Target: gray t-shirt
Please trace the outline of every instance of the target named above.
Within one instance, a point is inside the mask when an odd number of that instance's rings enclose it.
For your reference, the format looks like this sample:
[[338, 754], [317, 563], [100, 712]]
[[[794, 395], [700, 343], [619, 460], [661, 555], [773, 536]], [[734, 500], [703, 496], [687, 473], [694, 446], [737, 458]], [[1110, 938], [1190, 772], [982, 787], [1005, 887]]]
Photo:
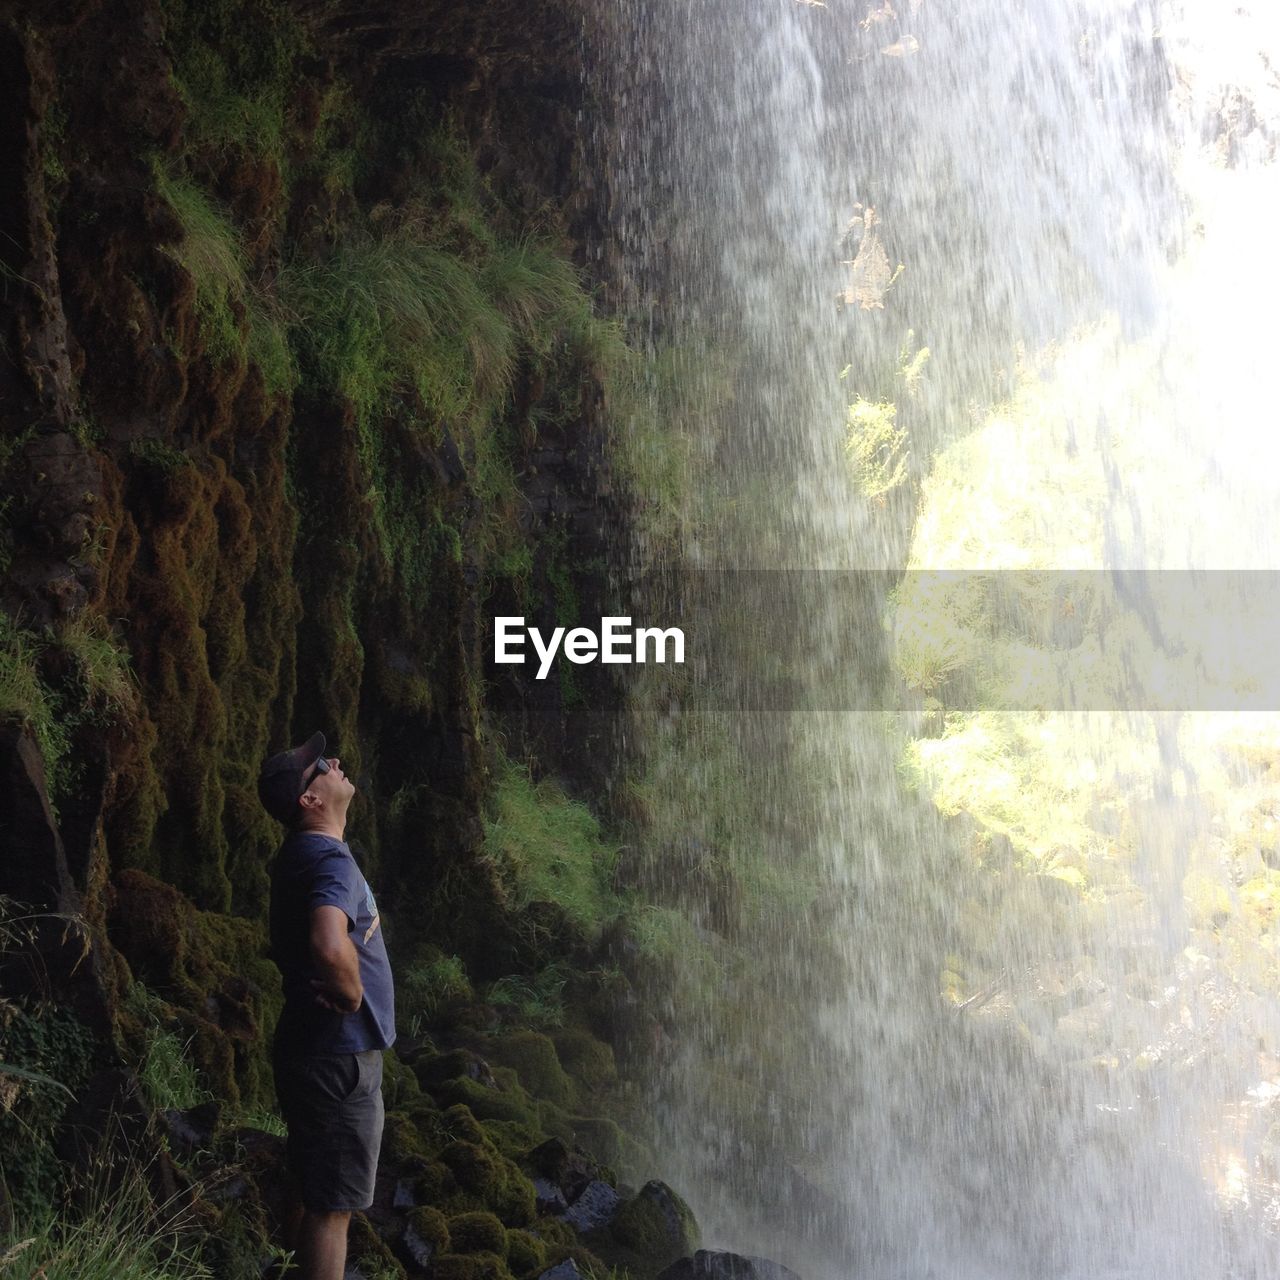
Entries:
[[[395, 1039], [393, 984], [376, 900], [345, 842], [314, 832], [294, 832], [286, 838], [271, 868], [270, 930], [272, 955], [283, 976], [285, 1006], [276, 1031], [277, 1046], [294, 1055], [353, 1053], [390, 1047]], [[349, 1015], [317, 1005], [311, 980], [319, 976], [310, 954], [311, 911], [324, 904], [340, 907], [347, 917], [349, 935], [357, 953], [364, 997], [360, 1010]]]

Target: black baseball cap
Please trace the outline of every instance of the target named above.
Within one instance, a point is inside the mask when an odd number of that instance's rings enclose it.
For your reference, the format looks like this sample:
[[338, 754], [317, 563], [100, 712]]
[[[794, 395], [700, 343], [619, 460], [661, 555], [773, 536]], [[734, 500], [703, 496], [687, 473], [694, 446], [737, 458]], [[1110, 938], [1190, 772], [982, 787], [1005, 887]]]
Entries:
[[303, 777], [323, 754], [327, 742], [323, 733], [316, 732], [301, 745], [271, 757], [263, 763], [258, 782], [258, 792], [261, 802], [270, 814], [285, 825], [292, 827], [299, 813], [298, 799], [304, 792]]

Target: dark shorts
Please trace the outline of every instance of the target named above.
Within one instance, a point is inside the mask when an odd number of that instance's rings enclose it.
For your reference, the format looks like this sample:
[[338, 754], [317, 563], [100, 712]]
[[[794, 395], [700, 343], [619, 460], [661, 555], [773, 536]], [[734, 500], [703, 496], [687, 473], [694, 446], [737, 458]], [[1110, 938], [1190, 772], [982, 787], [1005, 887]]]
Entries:
[[355, 1211], [371, 1205], [384, 1119], [382, 1084], [383, 1050], [370, 1050], [362, 1053], [292, 1057], [277, 1051], [274, 1064], [277, 1095], [288, 1130], [287, 1163], [299, 1184], [304, 1206], [312, 1212]]

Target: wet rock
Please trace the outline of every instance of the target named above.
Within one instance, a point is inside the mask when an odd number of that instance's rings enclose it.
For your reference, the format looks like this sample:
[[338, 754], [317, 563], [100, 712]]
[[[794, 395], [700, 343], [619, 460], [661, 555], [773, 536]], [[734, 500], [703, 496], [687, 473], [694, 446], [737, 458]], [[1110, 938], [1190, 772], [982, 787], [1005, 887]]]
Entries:
[[539, 1215], [549, 1214], [557, 1216], [567, 1211], [568, 1203], [559, 1187], [544, 1177], [534, 1177], [532, 1181], [535, 1193], [536, 1209]]
[[800, 1280], [796, 1273], [773, 1261], [721, 1251], [699, 1250], [691, 1256], [679, 1259], [660, 1273], [657, 1280]]
[[414, 1265], [420, 1268], [427, 1268], [435, 1252], [434, 1247], [420, 1236], [415, 1229], [410, 1226], [405, 1229], [402, 1239], [403, 1248], [409, 1259]]
[[612, 1224], [612, 1235], [619, 1243], [635, 1252], [656, 1268], [692, 1253], [698, 1242], [698, 1227], [692, 1212], [679, 1195], [663, 1182], [654, 1180], [645, 1184], [638, 1195], [619, 1206]]
[[573, 1259], [568, 1259], [543, 1272], [539, 1275], [538, 1280], [582, 1280], [582, 1275]]
[[172, 1150], [180, 1156], [186, 1156], [198, 1150], [210, 1148], [219, 1117], [220, 1105], [214, 1100], [183, 1110], [168, 1108], [160, 1112], [160, 1119]]
[[38, 908], [74, 912], [78, 905], [59, 828], [49, 803], [42, 754], [30, 730], [6, 729], [0, 733], [0, 786], [6, 799], [5, 821], [7, 853], [0, 868], [0, 893]]
[[571, 1204], [579, 1198], [585, 1188], [599, 1177], [600, 1169], [585, 1153], [571, 1148], [559, 1138], [552, 1138], [532, 1150], [528, 1157], [529, 1164], [536, 1174], [561, 1191], [566, 1204]]
[[615, 1189], [607, 1183], [597, 1179], [589, 1183], [575, 1200], [567, 1212], [561, 1215], [563, 1220], [581, 1234], [607, 1227], [615, 1218], [623, 1201]]

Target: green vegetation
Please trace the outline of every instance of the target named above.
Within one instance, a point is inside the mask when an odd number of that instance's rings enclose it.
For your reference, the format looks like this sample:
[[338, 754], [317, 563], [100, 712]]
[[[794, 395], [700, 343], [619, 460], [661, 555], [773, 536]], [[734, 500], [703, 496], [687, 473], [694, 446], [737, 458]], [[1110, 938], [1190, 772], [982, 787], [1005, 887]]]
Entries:
[[618, 849], [603, 838], [598, 821], [584, 805], [567, 797], [558, 785], [548, 779], [535, 784], [527, 769], [503, 759], [495, 770], [493, 791], [485, 827], [485, 854], [497, 870], [513, 907], [520, 908], [534, 902], [554, 902], [585, 936], [592, 937], [621, 912], [624, 903], [612, 886], [612, 874]]
[[887, 401], [871, 402], [860, 397], [849, 407], [846, 448], [851, 460], [859, 489], [868, 498], [879, 499], [903, 482], [907, 474], [907, 457], [904, 451], [908, 433], [896, 425], [897, 406]]
[[653, 556], [677, 554], [687, 539], [713, 524], [713, 508], [724, 500], [710, 491], [714, 484], [707, 459], [696, 456], [695, 441], [711, 436], [705, 420], [711, 414], [731, 414], [738, 368], [727, 350], [694, 333], [678, 344], [659, 343], [642, 352], [628, 348], [619, 330], [613, 336], [612, 353], [605, 363], [605, 383], [611, 457], [635, 504], [630, 521], [644, 555]]
[[510, 975], [492, 983], [486, 994], [488, 1002], [498, 1008], [510, 1011], [521, 1024], [538, 1029], [543, 1029], [562, 1026], [565, 1018], [564, 992], [571, 975], [568, 965], [563, 962], [554, 962], [532, 975]]
[[[0, 718], [29, 727], [40, 749], [50, 794], [55, 806], [74, 784], [78, 772], [69, 757], [74, 734], [83, 726], [101, 727], [130, 718], [137, 708], [137, 695], [127, 654], [100, 616], [84, 612], [39, 635], [5, 614], [0, 613]], [[58, 674], [45, 674], [52, 665]]]
[[186, 1204], [186, 1195], [167, 1204], [155, 1205], [148, 1189], [146, 1171], [131, 1161], [120, 1169], [103, 1160], [89, 1174], [84, 1186], [76, 1188], [76, 1210], [57, 1214], [49, 1210], [22, 1217], [22, 1229], [0, 1242], [0, 1275], [7, 1277], [39, 1277], [43, 1280], [211, 1280], [213, 1272], [201, 1262], [199, 1247], [191, 1242], [195, 1222]]
[[106, 620], [99, 615], [83, 612], [61, 624], [52, 632], [54, 645], [71, 659], [89, 705], [96, 710], [99, 721], [133, 715], [137, 706], [137, 688], [128, 653], [112, 633]]
[[211, 1095], [201, 1084], [197, 1070], [188, 1053], [189, 1044], [167, 1025], [170, 1014], [168, 1005], [136, 981], [130, 988], [126, 1002], [127, 1010], [142, 1021], [145, 1036], [137, 1069], [139, 1084], [152, 1111], [171, 1109], [186, 1109], [210, 1099]]
[[474, 995], [461, 958], [455, 955], [442, 956], [438, 952], [406, 970], [396, 983], [397, 1000], [403, 1009], [409, 1035], [414, 1037], [451, 1002], [468, 1000]]
[[[65, 1114], [90, 1074], [94, 1048], [89, 1030], [67, 1009], [35, 1002], [0, 1004], [0, 1088], [0, 1180], [6, 1189], [18, 1220], [27, 1220], [55, 1201], [63, 1187], [64, 1171], [53, 1145]], [[7, 914], [17, 909], [10, 903], [4, 903]], [[22, 919], [6, 914], [11, 925]]]
[[57, 701], [41, 679], [37, 662], [45, 645], [32, 632], [23, 628], [7, 614], [0, 613], [0, 717], [23, 724], [31, 729], [40, 748], [52, 788], [67, 750], [69, 737], [67, 727], [58, 714]]
[[193, 181], [156, 164], [156, 186], [183, 225], [183, 239], [169, 252], [190, 274], [196, 286], [196, 313], [207, 354], [221, 364], [247, 355], [260, 369], [269, 392], [289, 393], [297, 383], [297, 373], [284, 325], [266, 292], [253, 286], [249, 280], [242, 237], [225, 211]]
[[[882, 502], [887, 494], [903, 483], [909, 475], [909, 431], [898, 422], [899, 403], [883, 396], [869, 398], [859, 394], [849, 407], [846, 430], [846, 448], [858, 488], [867, 499]], [[900, 351], [893, 381], [896, 400], [908, 405], [915, 400], [930, 354], [928, 347], [914, 348], [914, 334], [909, 332]], [[839, 374], [842, 381], [848, 377], [851, 367], [847, 367]]]
[[174, 79], [188, 112], [186, 127], [190, 143], [223, 151], [235, 147], [278, 160], [284, 159], [288, 114], [297, 78], [297, 62], [309, 47], [302, 25], [283, 0], [164, 0], [168, 43], [175, 54]]
[[451, 541], [435, 517], [430, 493], [405, 475], [401, 445], [385, 420], [396, 405], [411, 433], [437, 445], [447, 429], [462, 450], [483, 519], [472, 540], [480, 557], [508, 575], [519, 574], [528, 557], [518, 527], [520, 500], [512, 459], [515, 443], [506, 416], [517, 380], [568, 358], [584, 373], [594, 353], [611, 344], [613, 331], [593, 318], [591, 302], [570, 262], [550, 244], [527, 237], [506, 241], [484, 223], [481, 209], [453, 207], [454, 223], [441, 223], [413, 208], [342, 238], [327, 259], [289, 264], [279, 282], [308, 384], [334, 389], [353, 406], [360, 451], [381, 547], [411, 588], [421, 588], [429, 578], [420, 558], [447, 551]]

